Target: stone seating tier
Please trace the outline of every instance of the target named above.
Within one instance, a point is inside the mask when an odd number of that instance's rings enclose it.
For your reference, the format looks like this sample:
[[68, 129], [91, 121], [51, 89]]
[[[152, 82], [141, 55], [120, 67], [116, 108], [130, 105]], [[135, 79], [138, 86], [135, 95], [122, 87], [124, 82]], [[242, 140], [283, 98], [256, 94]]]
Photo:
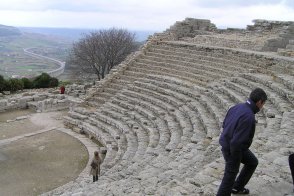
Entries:
[[[162, 47], [164, 48], [157, 49], [153, 49], [154, 51], [155, 52], [149, 53], [155, 55], [153, 58], [159, 57], [165, 55], [170, 58], [165, 58], [168, 60], [171, 58], [172, 60], [180, 60], [184, 62], [189, 61], [187, 62], [192, 62], [206, 65], [210, 67], [214, 67], [215, 69], [219, 67], [222, 68], [227, 71], [236, 70], [237, 67], [245, 70], [252, 69], [256, 70], [256, 69], [260, 67], [254, 66], [250, 63], [257, 63], [255, 62], [243, 62], [241, 56], [241, 60], [239, 60], [235, 58], [230, 57], [230, 54], [222, 55], [216, 54], [215, 56], [210, 54], [210, 55], [205, 54], [208, 52], [204, 52], [200, 51], [199, 53], [195, 53], [195, 51], [183, 48], [173, 48], [176, 50], [174, 51], [171, 49], [167, 49], [167, 47]], [[149, 54], [148, 52], [146, 53]], [[217, 66], [214, 65], [219, 65]]]
[[246, 53], [245, 50], [236, 50], [227, 48], [217, 47], [210, 47], [206, 46], [183, 43], [171, 42], [166, 42], [153, 48], [154, 51], [158, 50], [162, 53], [172, 54], [176, 55], [183, 54], [188, 57], [192, 58], [197, 59], [197, 57], [202, 58], [206, 60], [214, 62], [217, 61], [222, 62], [228, 64], [232, 64], [229, 62], [237, 62], [244, 67], [248, 66], [252, 68], [261, 67], [266, 68], [268, 63], [266, 59], [263, 61], [258, 61], [259, 57], [254, 53]]
[[[74, 109], [64, 121], [77, 129], [87, 131], [101, 141], [107, 148], [107, 154], [102, 167], [104, 171], [99, 179], [98, 183], [85, 185], [82, 181], [78, 187], [67, 187], [65, 194], [84, 194], [86, 189], [90, 194], [139, 195], [166, 195], [170, 193], [176, 193], [190, 195], [214, 195], [218, 186], [223, 170], [224, 164], [218, 142], [222, 121], [227, 110], [236, 103], [245, 101], [250, 91], [256, 86], [264, 88], [269, 96], [268, 104], [257, 116], [258, 122], [256, 130], [256, 135], [252, 148], [260, 158], [260, 166], [252, 179], [252, 189], [257, 195], [261, 193], [257, 186], [270, 187], [273, 183], [290, 182], [290, 178], [285, 178], [290, 172], [285, 170], [287, 152], [293, 148], [293, 139], [290, 133], [294, 124], [293, 119], [294, 110], [293, 101], [293, 80], [292, 59], [282, 58], [261, 53], [243, 50], [204, 46], [181, 42], [152, 41], [147, 43], [138, 55], [127, 63], [117, 67], [104, 81], [98, 83], [96, 92], [92, 93], [87, 100], [96, 110], [91, 112], [85, 108]], [[281, 144], [285, 145], [282, 149]]]

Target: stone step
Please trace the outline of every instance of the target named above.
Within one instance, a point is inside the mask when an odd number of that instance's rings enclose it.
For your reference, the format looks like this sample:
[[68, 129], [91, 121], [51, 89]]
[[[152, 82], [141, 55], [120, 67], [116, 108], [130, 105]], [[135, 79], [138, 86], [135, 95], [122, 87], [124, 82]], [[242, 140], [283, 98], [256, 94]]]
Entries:
[[[188, 104], [190, 104], [186, 102], [190, 102], [194, 100], [190, 98], [192, 97], [185, 97], [185, 95], [181, 95], [180, 97], [179, 93], [179, 89], [178, 87], [174, 87], [175, 89], [175, 91], [171, 91], [168, 89], [174, 89], [171, 87], [168, 88], [165, 88], [167, 89], [163, 91], [166, 93], [169, 92], [170, 96], [173, 96], [177, 98], [177, 99], [182, 101], [183, 103]], [[145, 85], [147, 84], [144, 85], [146, 86], [140, 86], [145, 89], [149, 87]], [[195, 94], [196, 100], [199, 100], [199, 97], [196, 95]], [[163, 83], [159, 84], [158, 85], [158, 86], [163, 85], [164, 87]], [[211, 105], [206, 103], [205, 103], [204, 105]], [[218, 130], [220, 129], [218, 128], [213, 128]], [[157, 87], [158, 90], [161, 87]], [[219, 124], [219, 122], [216, 123]], [[206, 127], [206, 126], [207, 125], [203, 126]], [[183, 98], [184, 97], [186, 98]]]
[[[187, 81], [193, 83], [197, 83], [198, 81], [199, 80], [192, 75], [187, 73], [187, 74], [176, 73], [169, 71], [167, 70], [169, 69], [165, 69], [158, 71], [160, 70], [151, 70], [147, 68], [133, 67], [132, 70], [134, 72], [144, 73], [150, 75], [155, 75], [160, 76], [162, 75], [176, 78]], [[168, 72], [165, 72], [166, 71]]]
[[[208, 67], [212, 67], [212, 68], [221, 70], [220, 67], [224, 70], [230, 72], [228, 71], [239, 70], [236, 68], [242, 68], [245, 70], [244, 68], [249, 69], [254, 69], [255, 67], [251, 65], [242, 63], [238, 61], [229, 60], [226, 58], [219, 58], [208, 56], [207, 54], [199, 55], [195, 55], [190, 53], [180, 52], [176, 55], [175, 52], [165, 54], [164, 51], [160, 50], [159, 51], [147, 53], [146, 56], [147, 57], [143, 56], [142, 60], [147, 59], [155, 61], [162, 61], [166, 62], [175, 63], [180, 62], [180, 64], [187, 64], [195, 66], [200, 65], [204, 65]], [[179, 56], [174, 56], [177, 55]]]
[[[194, 55], [194, 54], [202, 56], [207, 56], [217, 58], [219, 58], [219, 61], [226, 60], [231, 60], [239, 63], [243, 63], [243, 66], [248, 66], [252, 67], [252, 65], [260, 66], [260, 68], [266, 68], [266, 62], [259, 61], [255, 56], [251, 56], [245, 57], [245, 55], [241, 56], [238, 51], [221, 49], [216, 49], [201, 47], [195, 46], [191, 46], [191, 48], [186, 47], [181, 45], [174, 45], [172, 42], [171, 44], [167, 43], [166, 45], [158, 45], [157, 47], [153, 47], [152, 50], [156, 49], [160, 49], [166, 51], [166, 50], [170, 52], [171, 53], [175, 53], [179, 51], [185, 54], [189, 54]], [[162, 51], [159, 53], [163, 53]]]
[[[153, 136], [149, 136], [149, 140], [151, 145], [148, 145], [151, 146], [147, 148], [145, 152], [141, 150], [140, 151], [140, 138], [143, 138], [139, 135], [142, 135], [142, 129], [140, 129], [133, 129], [137, 131], [138, 138], [139, 142], [138, 151], [135, 153], [140, 153], [141, 155], [141, 157], [135, 155], [134, 157], [128, 160], [132, 162], [132, 163], [125, 162], [123, 169], [126, 170], [130, 170], [130, 167], [134, 167], [133, 164], [134, 164], [140, 163], [141, 166], [142, 166], [143, 163], [141, 163], [144, 159], [148, 158], [149, 160], [150, 156], [149, 157], [148, 154], [152, 156], [156, 155], [148, 152], [152, 152], [153, 147], [156, 146], [157, 146], [154, 140], [153, 139], [158, 140], [153, 137], [157, 137], [155, 132], [154, 131], [155, 129], [149, 126], [149, 127], [141, 125], [142, 128], [148, 129], [149, 130], [145, 132], [147, 133], [151, 133], [155, 134], [156, 135]], [[134, 120], [139, 117], [140, 117], [142, 121], [142, 116], [139, 115], [133, 111], [132, 114], [128, 113], [123, 114], [125, 115], [129, 115], [129, 119], [134, 119]], [[117, 106], [112, 103], [111, 104], [107, 104], [108, 106], [118, 108], [122, 106]], [[143, 124], [144, 125], [144, 123], [148, 122], [148, 120], [147, 119], [143, 119], [144, 120]], [[134, 128], [138, 127], [139, 128], [139, 124], [135, 125], [134, 124]], [[148, 163], [146, 159], [144, 163], [146, 164]], [[153, 143], [154, 146], [152, 146]], [[152, 123], [147, 123], [150, 124]], [[141, 151], [141, 154], [140, 152]]]
[[278, 74], [280, 75], [276, 75], [276, 78], [277, 82], [281, 83], [286, 86], [289, 90], [290, 92], [293, 91], [294, 91], [294, 76], [283, 74]]
[[[228, 63], [221, 63], [221, 61], [213, 61], [205, 60], [203, 56], [203, 58], [191, 58], [183, 56], [178, 57], [170, 56], [172, 55], [155, 54], [151, 53], [151, 54], [147, 53], [147, 54], [137, 61], [139, 62], [143, 62], [147, 64], [161, 63], [161, 64], [165, 63], [166, 64], [167, 63], [171, 65], [180, 65], [185, 68], [190, 69], [202, 70], [202, 71], [206, 70], [212, 72], [220, 72], [225, 75], [229, 75], [231, 74], [231, 70], [236, 70], [236, 66], [234, 66]], [[149, 54], [148, 56], [146, 55]]]
[[179, 142], [181, 133], [180, 135], [179, 131], [181, 131], [181, 130], [177, 121], [175, 121], [175, 117], [170, 115], [168, 115], [168, 113], [160, 108], [152, 104], [147, 101], [141, 100], [135, 97], [134, 94], [129, 93], [129, 96], [120, 96], [123, 97], [130, 102], [128, 103], [135, 104], [137, 108], [138, 107], [140, 106], [143, 107], [142, 110], [146, 109], [144, 110], [158, 111], [160, 115], [160, 113], [164, 113], [164, 120], [165, 120], [170, 131], [170, 141], [167, 147], [165, 148], [169, 151], [171, 150], [170, 147], [176, 147]]
[[268, 76], [263, 79], [261, 75], [252, 75], [254, 74], [248, 75], [247, 74], [243, 76], [243, 77], [250, 81], [257, 82], [263, 84], [266, 89], [272, 93], [277, 95], [275, 95], [271, 97], [276, 98], [276, 96], [281, 97], [282, 100], [284, 100], [280, 103], [278, 100], [273, 102], [276, 104], [278, 104], [281, 111], [289, 111], [292, 106], [293, 108], [294, 104], [293, 99], [292, 100], [293, 92], [290, 91], [292, 90], [288, 90], [284, 85], [277, 83], [272, 80], [271, 81], [269, 76]]
[[159, 129], [158, 131], [158, 125], [154, 121], [158, 119], [155, 117], [151, 120], [147, 118], [146, 117], [135, 110], [134, 109], [131, 113], [126, 110], [121, 106], [115, 105], [111, 103], [107, 104], [112, 108], [116, 107], [115, 108], [121, 111], [122, 114], [129, 116], [129, 118], [133, 119], [145, 129], [149, 137], [149, 143], [148, 148], [152, 149], [158, 146], [159, 144], [159, 140], [160, 136], [164, 133], [160, 133]]
[[[185, 95], [181, 95], [177, 92], [175, 91], [171, 91], [169, 90], [173, 88], [168, 88], [170, 89], [162, 89], [164, 90], [163, 93], [166, 93], [170, 91], [170, 95], [175, 96], [177, 95], [178, 100], [182, 100], [184, 102], [182, 103], [190, 104], [188, 103], [194, 100], [189, 97], [185, 97]], [[204, 123], [207, 130], [217, 129], [219, 129], [215, 127], [213, 128], [209, 128], [206, 126], [211, 126], [206, 124], [208, 123]], [[148, 84], [150, 86], [149, 88], [153, 87], [151, 86], [151, 85], [147, 83], [147, 85], [145, 82], [144, 88], [148, 88]], [[143, 83], [139, 83], [138, 81], [134, 83], [137, 85], [139, 84], [143, 85]], [[216, 136], [211, 133], [208, 134], [212, 135], [207, 137], [213, 137]], [[152, 86], [154, 87], [156, 87], [156, 86]], [[159, 89], [159, 87], [156, 88]], [[218, 122], [217, 124], [219, 124]], [[214, 130], [213, 132], [215, 132]]]
[[293, 50], [294, 52], [294, 44], [288, 44], [286, 47], [286, 49]]
[[[170, 64], [164, 63], [160, 63], [156, 62], [147, 64], [138, 62], [136, 62], [133, 66], [137, 68], [146, 68], [154, 70], [158, 70], [158, 71], [166, 73], [173, 72], [177, 72], [177, 74], [187, 77], [191, 77], [196, 78], [201, 81], [201, 82], [206, 83], [211, 79], [215, 79], [220, 77], [221, 76], [212, 73], [206, 72], [202, 70], [196, 70], [186, 69], [185, 67], [181, 66], [174, 66]], [[132, 69], [132, 67], [129, 68]]]
[[160, 93], [155, 93], [155, 92], [148, 89], [147, 86], [144, 90], [140, 90], [142, 89], [137, 87], [132, 87], [129, 94], [127, 93], [126, 92], [126, 96], [132, 94], [137, 97], [143, 100], [145, 100], [163, 109], [163, 112], [166, 111], [166, 113], [171, 113], [179, 122], [180, 126], [183, 131], [183, 137], [181, 137], [186, 139], [190, 137], [192, 132], [192, 126], [188, 116], [187, 115], [185, 111], [180, 107], [178, 109], [178, 104], [176, 105], [170, 104], [166, 104], [172, 102], [176, 103], [180, 101], [178, 100], [171, 100], [174, 99], [170, 97], [165, 95], [161, 95]]
[[104, 167], [108, 167], [107, 165], [113, 160], [116, 155], [117, 151], [117, 145], [111, 136], [106, 132], [101, 130], [94, 126], [90, 125], [90, 123], [84, 122], [83, 122], [80, 120], [75, 119], [71, 117], [67, 116], [66, 118], [65, 116], [65, 124], [67, 125], [69, 124], [78, 127], [80, 131], [78, 132], [83, 133], [87, 133], [87, 135], [92, 136], [93, 136], [102, 144], [107, 148], [107, 152], [102, 165], [101, 164], [102, 169]]

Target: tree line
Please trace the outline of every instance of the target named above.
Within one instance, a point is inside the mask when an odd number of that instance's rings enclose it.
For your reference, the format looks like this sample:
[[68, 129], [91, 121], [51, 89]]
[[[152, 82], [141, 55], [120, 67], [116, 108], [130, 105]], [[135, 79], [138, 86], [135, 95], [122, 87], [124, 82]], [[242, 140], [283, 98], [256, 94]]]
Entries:
[[42, 74], [32, 79], [26, 78], [25, 77], [20, 79], [16, 78], [12, 78], [6, 79], [1, 75], [0, 76], [0, 92], [7, 91], [15, 92], [16, 91], [26, 89], [40, 88], [44, 88], [57, 87], [59, 83], [58, 79], [54, 77], [52, 77], [48, 74], [46, 73], [42, 73]]

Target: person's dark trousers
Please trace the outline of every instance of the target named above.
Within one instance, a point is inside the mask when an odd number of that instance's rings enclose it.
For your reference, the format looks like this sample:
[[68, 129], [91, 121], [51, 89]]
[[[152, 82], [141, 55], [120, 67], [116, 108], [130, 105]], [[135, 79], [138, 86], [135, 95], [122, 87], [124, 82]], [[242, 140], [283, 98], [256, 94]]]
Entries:
[[289, 158], [289, 165], [292, 176], [293, 190], [294, 192], [294, 153], [290, 155]]
[[[218, 191], [217, 196], [230, 196], [232, 188], [239, 190], [243, 189], [250, 179], [254, 172], [258, 164], [258, 160], [252, 152], [248, 149], [237, 154], [232, 154], [232, 156], [229, 152], [223, 151], [222, 151], [225, 161], [225, 169], [224, 176]], [[239, 171], [240, 163], [243, 163], [244, 165], [236, 181], [235, 180], [237, 175]]]
[[93, 182], [98, 181], [98, 175], [93, 175]]

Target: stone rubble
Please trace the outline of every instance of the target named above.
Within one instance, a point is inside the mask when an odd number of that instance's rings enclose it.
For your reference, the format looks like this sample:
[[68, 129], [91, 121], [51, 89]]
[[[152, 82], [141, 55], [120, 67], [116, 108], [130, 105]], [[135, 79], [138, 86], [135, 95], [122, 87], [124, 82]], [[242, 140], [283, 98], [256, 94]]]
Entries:
[[87, 91], [92, 85], [88, 84], [80, 85], [75, 84], [71, 85], [67, 85], [65, 94], [59, 94], [59, 90], [55, 88], [56, 89], [37, 89], [25, 90], [22, 92], [15, 94], [6, 93], [5, 95], [0, 98], [0, 112], [3, 112], [11, 110], [20, 109], [32, 109], [38, 112], [45, 112], [61, 110], [67, 109], [79, 103], [83, 102], [86, 96]]

